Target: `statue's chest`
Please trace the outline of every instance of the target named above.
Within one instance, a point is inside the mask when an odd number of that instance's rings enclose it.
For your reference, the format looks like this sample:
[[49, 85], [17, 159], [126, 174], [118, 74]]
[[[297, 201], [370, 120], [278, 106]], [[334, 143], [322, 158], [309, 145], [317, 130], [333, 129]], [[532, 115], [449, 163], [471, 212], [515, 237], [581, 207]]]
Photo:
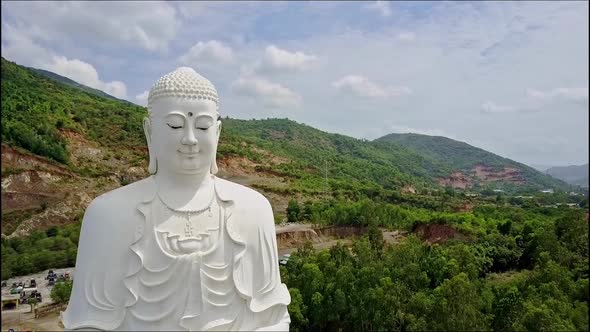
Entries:
[[[199, 216], [186, 219], [164, 213], [156, 207], [152, 211], [153, 222], [149, 222], [154, 230], [147, 234], [143, 246], [143, 266], [137, 276], [137, 283], [132, 289], [140, 298], [130, 310], [133, 320], [129, 320], [129, 326], [138, 327], [159, 326], [174, 329], [204, 330], [210, 324], [231, 324], [233, 319], [226, 320], [225, 315], [236, 316], [243, 301], [239, 297], [233, 281], [233, 256], [235, 252], [234, 244], [225, 231], [224, 210], [215, 204], [210, 215], [208, 211]], [[157, 216], [166, 216], [159, 224]]]
[[168, 254], [174, 256], [195, 254], [202, 256], [209, 254], [219, 245], [223, 242], [223, 230], [224, 226], [223, 217], [223, 211], [217, 203], [213, 202], [209, 208], [202, 211], [181, 213], [161, 209], [155, 214], [159, 217], [155, 223], [155, 232], [159, 246]]

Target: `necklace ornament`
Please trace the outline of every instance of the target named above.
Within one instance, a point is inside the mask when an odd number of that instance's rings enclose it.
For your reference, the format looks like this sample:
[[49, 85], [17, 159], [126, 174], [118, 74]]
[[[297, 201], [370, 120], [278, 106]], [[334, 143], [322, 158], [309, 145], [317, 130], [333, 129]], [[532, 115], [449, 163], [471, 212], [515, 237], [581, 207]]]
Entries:
[[215, 197], [215, 195], [213, 194], [210, 201], [207, 206], [201, 209], [195, 210], [185, 210], [175, 209], [169, 206], [162, 198], [158, 193], [157, 195], [159, 199], [168, 210], [179, 216], [184, 217], [185, 221], [184, 232], [185, 237], [194, 237], [194, 230], [192, 225], [190, 221], [191, 216], [199, 215], [203, 212], [208, 211], [208, 218], [213, 216], [211, 207]]

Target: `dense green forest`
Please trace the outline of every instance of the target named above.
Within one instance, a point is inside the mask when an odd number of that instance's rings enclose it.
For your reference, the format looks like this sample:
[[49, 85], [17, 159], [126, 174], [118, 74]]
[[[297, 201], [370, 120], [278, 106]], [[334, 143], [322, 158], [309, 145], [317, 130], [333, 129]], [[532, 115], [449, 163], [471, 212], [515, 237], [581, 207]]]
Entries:
[[384, 246], [382, 233], [372, 225], [367, 236], [355, 242], [351, 250], [339, 244], [328, 250], [314, 252], [310, 245], [304, 246], [292, 255], [286, 267], [281, 267], [282, 280], [288, 285], [292, 299], [289, 309], [293, 331], [323, 330], [368, 331], [399, 330], [404, 331], [471, 331], [494, 330], [561, 331], [588, 330], [588, 229], [586, 217], [579, 211], [560, 210], [549, 213], [525, 211], [491, 207], [477, 211], [474, 217], [485, 222], [468, 225], [476, 235], [471, 242], [449, 241], [442, 245], [426, 243], [412, 234], [399, 245]]
[[[555, 331], [588, 330], [588, 234], [587, 211], [582, 209], [505, 206], [482, 204], [469, 213], [454, 213], [414, 207], [410, 203], [394, 204], [362, 200], [357, 202], [333, 201], [318, 203], [290, 204], [289, 208], [298, 221], [311, 221], [315, 223], [365, 226], [369, 233], [348, 248], [339, 244], [328, 250], [314, 251], [309, 243], [299, 248], [281, 270], [282, 280], [288, 285], [292, 298], [289, 308], [293, 331], [322, 330], [405, 330], [410, 331], [503, 330]], [[2, 280], [14, 275], [23, 275], [51, 268], [74, 266], [80, 226], [80, 220], [71, 225], [35, 232], [26, 238], [2, 239]], [[385, 245], [379, 226], [412, 231], [417, 225], [434, 223], [446, 225], [466, 234], [465, 240], [449, 240], [443, 243], [430, 244], [412, 233], [398, 245]]]

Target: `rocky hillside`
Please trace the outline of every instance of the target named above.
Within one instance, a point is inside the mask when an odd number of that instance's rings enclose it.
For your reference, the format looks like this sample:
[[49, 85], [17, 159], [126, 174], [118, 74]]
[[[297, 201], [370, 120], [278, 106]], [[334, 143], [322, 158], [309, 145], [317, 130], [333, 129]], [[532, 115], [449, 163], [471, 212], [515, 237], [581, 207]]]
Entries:
[[[147, 150], [141, 127], [142, 119], [148, 114], [144, 107], [102, 96], [59, 79], [2, 59], [1, 75], [2, 175], [2, 234], [7, 237], [28, 234], [30, 230], [65, 224], [80, 219], [88, 202], [98, 195], [147, 176]], [[269, 198], [278, 218], [283, 218], [288, 200], [293, 197], [312, 200], [335, 196], [352, 198], [375, 197], [383, 192], [428, 194], [430, 190], [464, 180], [447, 180], [464, 176], [466, 170], [434, 153], [392, 142], [370, 142], [336, 134], [331, 134], [286, 119], [242, 120], [224, 118], [218, 156], [220, 176], [257, 189]], [[509, 180], [518, 187], [544, 187], [558, 182], [543, 182], [515, 163], [505, 159], [504, 169], [495, 164], [487, 165], [483, 157], [481, 165], [473, 162], [474, 174], [490, 183]], [[474, 185], [467, 177], [464, 187]]]

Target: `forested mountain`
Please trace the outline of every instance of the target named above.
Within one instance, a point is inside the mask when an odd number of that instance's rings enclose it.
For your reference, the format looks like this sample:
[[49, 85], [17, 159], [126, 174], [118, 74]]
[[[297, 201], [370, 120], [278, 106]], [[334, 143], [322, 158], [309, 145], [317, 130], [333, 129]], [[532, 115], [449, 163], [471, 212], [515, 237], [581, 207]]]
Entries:
[[528, 166], [462, 142], [439, 136], [432, 136], [410, 133], [408, 134], [389, 134], [375, 140], [375, 143], [390, 143], [394, 146], [398, 145], [418, 154], [429, 157], [439, 164], [440, 169], [456, 172], [456, 175], [461, 175], [472, 185], [499, 181], [508, 183], [538, 187], [566, 189], [567, 185], [548, 176]]
[[[289, 163], [279, 163], [275, 165], [261, 165], [269, 170], [281, 172], [301, 181], [293, 181], [293, 188], [313, 190], [326, 189], [324, 180], [320, 186], [318, 180], [327, 176], [330, 187], [335, 188], [350, 187], [350, 183], [357, 183], [362, 187], [374, 185], [395, 190], [408, 185], [421, 188], [439, 184], [446, 185], [441, 180], [455, 172], [501, 172], [507, 170], [509, 174], [493, 174], [487, 178], [480, 176], [472, 185], [493, 182], [504, 182], [522, 184], [535, 188], [554, 187], [563, 188], [563, 184], [539, 173], [531, 168], [466, 144], [445, 138], [411, 134], [392, 134], [371, 142], [356, 139], [342, 135], [328, 133], [285, 119], [254, 120], [250, 121], [225, 119], [221, 142], [220, 157], [234, 154], [256, 159], [264, 163], [264, 154], [288, 159]], [[39, 155], [67, 164], [69, 158], [61, 132], [72, 131], [82, 135], [87, 139], [105, 146], [133, 149], [144, 147], [141, 119], [147, 113], [144, 108], [125, 102], [119, 104], [114, 96], [103, 100], [96, 91], [61, 76], [45, 71], [27, 69], [2, 59], [2, 120], [2, 138]], [[69, 85], [56, 84], [55, 80]], [[44, 76], [53, 78], [48, 81]]]
[[589, 182], [589, 163], [584, 165], [578, 165], [562, 166], [552, 167], [546, 170], [546, 173], [554, 177], [564, 181], [573, 185], [577, 185], [588, 188]]

